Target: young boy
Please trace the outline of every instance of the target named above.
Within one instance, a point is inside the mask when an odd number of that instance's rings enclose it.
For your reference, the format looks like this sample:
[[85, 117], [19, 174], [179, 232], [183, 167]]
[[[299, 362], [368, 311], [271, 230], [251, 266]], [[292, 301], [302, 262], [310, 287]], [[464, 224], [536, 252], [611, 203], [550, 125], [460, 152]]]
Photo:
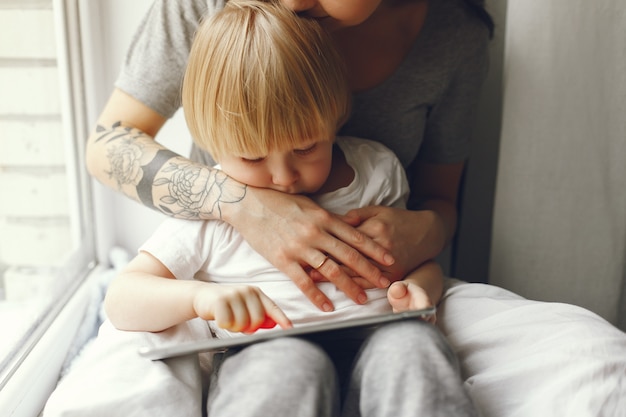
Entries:
[[[378, 143], [346, 137], [335, 138], [335, 133], [350, 111], [350, 96], [344, 68], [329, 36], [314, 19], [301, 18], [277, 1], [229, 0], [223, 10], [210, 17], [199, 27], [190, 55], [182, 93], [187, 122], [196, 143], [210, 153], [220, 165], [222, 175], [208, 191], [188, 189], [184, 178], [163, 178], [157, 182], [180, 192], [180, 197], [199, 205], [218, 200], [212, 211], [243, 198], [248, 187], [268, 188], [288, 193], [305, 194], [331, 212], [342, 214], [353, 208], [369, 205], [404, 206], [409, 189], [402, 165], [391, 151]], [[409, 416], [420, 415], [475, 416], [475, 410], [460, 380], [455, 355], [435, 326], [416, 320], [385, 325], [375, 330], [340, 332], [314, 342], [287, 337], [215, 354], [206, 405], [208, 416], [338, 416], [340, 406], [344, 416], [379, 415]], [[323, 312], [310, 302], [292, 281], [251, 248], [234, 228], [225, 222], [169, 219], [161, 226], [109, 288], [104, 304], [111, 323], [119, 329], [157, 332], [198, 317], [208, 321], [213, 334], [222, 338], [277, 325], [286, 328], [301, 324], [434, 306], [442, 294], [442, 272], [435, 262], [427, 262], [402, 281], [391, 284], [388, 289], [366, 289], [367, 299], [357, 304], [328, 281], [317, 284], [335, 306], [334, 312]], [[314, 268], [321, 269], [328, 260], [324, 257]], [[208, 170], [196, 172], [200, 178], [208, 176]]]
[[[308, 195], [329, 211], [342, 214], [353, 208], [369, 205], [404, 206], [408, 195], [408, 186], [402, 166], [393, 153], [378, 143], [352, 138], [335, 138], [335, 133], [349, 113], [350, 95], [342, 62], [326, 34], [315, 21], [298, 18], [287, 9], [258, 2], [233, 2], [200, 27], [191, 51], [183, 87], [183, 105], [189, 127], [197, 144], [211, 153], [225, 174], [219, 184], [236, 179], [243, 185], [237, 189], [240, 194], [220, 196], [220, 204], [238, 201], [250, 186]], [[329, 282], [318, 283], [336, 307], [333, 313], [322, 312], [307, 300], [293, 282], [252, 249], [229, 224], [215, 221], [205, 222], [170, 219], [162, 225], [110, 287], [106, 299], [106, 313], [117, 328], [127, 330], [160, 331], [195, 317], [215, 322], [213, 331], [220, 337], [227, 337], [229, 332], [252, 332], [261, 327], [271, 327], [276, 323], [285, 328], [295, 324], [428, 307], [438, 303], [442, 289], [442, 273], [434, 262], [426, 263], [401, 282], [392, 284], [388, 289], [369, 289], [367, 303], [358, 306]], [[162, 186], [182, 187], [183, 179], [162, 180]], [[191, 195], [201, 204], [203, 195]], [[225, 187], [209, 191], [221, 193]]]

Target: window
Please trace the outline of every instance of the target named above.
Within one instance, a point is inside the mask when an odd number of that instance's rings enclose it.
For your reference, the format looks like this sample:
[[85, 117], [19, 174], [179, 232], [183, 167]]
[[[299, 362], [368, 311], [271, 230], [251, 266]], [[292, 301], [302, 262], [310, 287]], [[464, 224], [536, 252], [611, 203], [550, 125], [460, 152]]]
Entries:
[[75, 0], [0, 0], [0, 310], [0, 390], [5, 385], [91, 269], [95, 266], [95, 256], [88, 181], [83, 162], [83, 144], [87, 135], [85, 124], [77, 5]]

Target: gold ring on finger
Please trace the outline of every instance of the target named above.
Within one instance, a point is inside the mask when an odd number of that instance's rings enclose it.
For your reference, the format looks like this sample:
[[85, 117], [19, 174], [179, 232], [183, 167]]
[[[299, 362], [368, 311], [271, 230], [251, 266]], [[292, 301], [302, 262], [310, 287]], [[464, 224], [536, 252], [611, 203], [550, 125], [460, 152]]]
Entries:
[[326, 255], [323, 260], [315, 267], [313, 268], [317, 270], [321, 268], [329, 258]]

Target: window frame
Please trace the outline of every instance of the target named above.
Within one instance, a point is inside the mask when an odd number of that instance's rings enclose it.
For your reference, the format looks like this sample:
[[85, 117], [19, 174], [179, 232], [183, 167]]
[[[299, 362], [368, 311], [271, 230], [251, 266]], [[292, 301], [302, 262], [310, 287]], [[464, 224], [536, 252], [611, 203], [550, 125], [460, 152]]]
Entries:
[[101, 269], [97, 264], [94, 219], [90, 179], [85, 168], [85, 139], [88, 133], [84, 81], [83, 58], [81, 46], [81, 21], [80, 0], [51, 0], [55, 30], [60, 91], [66, 91], [61, 96], [61, 117], [65, 138], [66, 166], [71, 202], [71, 230], [76, 246], [65, 265], [58, 271], [64, 283], [71, 277], [71, 283], [44, 313], [4, 368], [0, 370], [0, 408], [5, 416], [34, 416], [38, 415], [57, 382], [59, 374], [75, 334], [81, 323], [94, 283]]

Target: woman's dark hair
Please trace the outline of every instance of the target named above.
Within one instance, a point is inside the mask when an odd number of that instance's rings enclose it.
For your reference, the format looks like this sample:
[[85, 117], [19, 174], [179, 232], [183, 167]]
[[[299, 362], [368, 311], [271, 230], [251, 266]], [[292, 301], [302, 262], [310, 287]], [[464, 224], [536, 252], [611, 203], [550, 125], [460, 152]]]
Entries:
[[484, 23], [488, 30], [491, 38], [493, 37], [495, 24], [491, 16], [485, 8], [485, 0], [465, 0], [465, 3], [469, 10], [474, 14]]

